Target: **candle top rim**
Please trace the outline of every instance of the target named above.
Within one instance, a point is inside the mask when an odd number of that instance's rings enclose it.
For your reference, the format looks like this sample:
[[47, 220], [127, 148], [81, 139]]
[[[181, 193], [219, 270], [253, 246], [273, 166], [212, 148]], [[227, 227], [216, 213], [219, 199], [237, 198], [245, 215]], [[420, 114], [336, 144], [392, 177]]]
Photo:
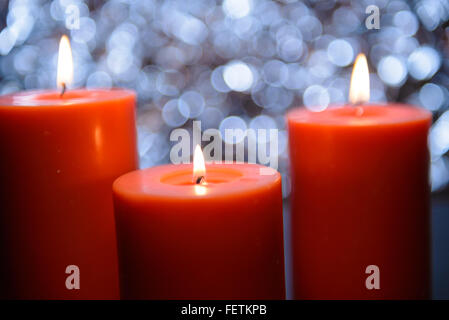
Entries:
[[[123, 175], [115, 180], [113, 184], [113, 189], [116, 194], [124, 195], [129, 198], [145, 200], [155, 198], [168, 198], [174, 200], [189, 199], [222, 198], [237, 197], [242, 194], [255, 193], [262, 189], [272, 188], [280, 183], [281, 179], [280, 173], [271, 168], [259, 164], [239, 163], [224, 164], [220, 163], [206, 163], [206, 172], [205, 185], [193, 183], [193, 164], [168, 164], [130, 172]], [[184, 176], [179, 179], [173, 176], [177, 175]], [[261, 174], [260, 169], [264, 170], [265, 174]]]
[[304, 107], [294, 108], [287, 113], [287, 118], [289, 123], [295, 123], [303, 125], [343, 126], [364, 127], [370, 127], [394, 125], [398, 125], [419, 122], [430, 122], [432, 118], [431, 112], [425, 109], [411, 105], [398, 103], [381, 105], [367, 104], [358, 106], [348, 105], [339, 105], [331, 107], [319, 112], [314, 112], [309, 110]]
[[8, 94], [4, 95], [0, 95], [0, 108], [4, 108], [11, 107], [16, 108], [23, 107], [27, 108], [32, 107], [48, 107], [90, 104], [94, 102], [103, 102], [114, 101], [118, 99], [124, 99], [137, 96], [134, 90], [119, 88], [112, 88], [108, 89], [104, 88], [96, 88], [88, 89], [82, 88], [80, 89], [68, 89], [61, 98], [61, 92], [57, 90], [31, 90]]

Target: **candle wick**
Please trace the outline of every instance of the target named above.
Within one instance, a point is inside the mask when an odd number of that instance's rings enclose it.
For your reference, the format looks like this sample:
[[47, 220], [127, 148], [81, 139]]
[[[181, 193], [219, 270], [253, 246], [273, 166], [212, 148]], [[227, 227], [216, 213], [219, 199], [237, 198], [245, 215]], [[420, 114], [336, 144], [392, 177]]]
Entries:
[[66, 84], [64, 83], [62, 83], [62, 90], [60, 96], [62, 98], [66, 90]]
[[204, 176], [200, 176], [196, 179], [195, 184], [201, 184], [203, 182], [204, 178]]
[[353, 107], [355, 107], [356, 112], [356, 116], [362, 116], [364, 112], [364, 110], [362, 106], [360, 105], [363, 105], [359, 102], [355, 103], [353, 103]]

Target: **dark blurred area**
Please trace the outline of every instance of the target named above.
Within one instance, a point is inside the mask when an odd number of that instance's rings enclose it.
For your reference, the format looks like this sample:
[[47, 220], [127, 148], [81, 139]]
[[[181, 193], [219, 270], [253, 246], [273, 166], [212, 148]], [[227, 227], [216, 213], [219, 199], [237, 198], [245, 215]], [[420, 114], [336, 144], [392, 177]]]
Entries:
[[[449, 298], [449, 156], [449, 0], [360, 0], [297, 1], [293, 0], [268, 1], [264, 0], [149, 0], [145, 1], [133, 0], [1, 0], [0, 5], [0, 94], [39, 88], [55, 88], [58, 45], [61, 34], [68, 34], [71, 40], [75, 69], [74, 87], [129, 87], [138, 92], [138, 131], [140, 163], [143, 168], [169, 162], [170, 132], [180, 126], [192, 131], [192, 120], [201, 120], [202, 129], [217, 128], [221, 131], [232, 128], [271, 128], [279, 130], [279, 169], [283, 178], [283, 194], [287, 200], [290, 192], [285, 111], [300, 104], [312, 109], [347, 102], [349, 79], [355, 57], [360, 52], [367, 54], [371, 73], [371, 102], [399, 101], [418, 105], [431, 111], [434, 116], [429, 142], [432, 159], [431, 174], [433, 202], [434, 298]], [[380, 29], [368, 30], [365, 24], [368, 5], [376, 5], [380, 10]]]

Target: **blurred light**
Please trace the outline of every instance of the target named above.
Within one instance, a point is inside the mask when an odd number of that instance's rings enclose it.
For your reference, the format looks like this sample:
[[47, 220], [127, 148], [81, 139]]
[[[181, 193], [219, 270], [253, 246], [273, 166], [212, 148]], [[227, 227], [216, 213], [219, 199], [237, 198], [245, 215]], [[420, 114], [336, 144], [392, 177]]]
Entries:
[[349, 65], [353, 61], [354, 57], [354, 52], [352, 47], [348, 41], [341, 39], [337, 39], [332, 41], [329, 45], [327, 49], [327, 54], [330, 61], [336, 65], [341, 67]]
[[432, 83], [427, 83], [420, 89], [419, 94], [419, 99], [422, 106], [432, 111], [436, 111], [440, 109], [444, 102], [445, 96], [442, 88], [439, 86]]
[[400, 59], [394, 56], [386, 56], [380, 60], [378, 67], [378, 74], [381, 79], [387, 84], [391, 86], [400, 86], [406, 79], [407, 73], [407, 69], [405, 63]]
[[116, 47], [110, 51], [107, 57], [107, 63], [108, 67], [115, 75], [119, 75], [124, 73], [132, 66], [133, 58], [132, 52], [126, 48], [122, 48]]
[[237, 36], [230, 32], [224, 31], [217, 34], [213, 41], [214, 48], [217, 54], [222, 57], [229, 59], [233, 57], [238, 55], [241, 49], [241, 41]]
[[419, 26], [418, 21], [415, 15], [409, 11], [399, 11], [394, 15], [393, 22], [405, 35], [412, 36], [417, 32]]
[[36, 66], [37, 60], [39, 56], [38, 48], [34, 46], [23, 46], [17, 53], [14, 57], [14, 66], [17, 71], [21, 74], [25, 74], [33, 72], [33, 71]]
[[431, 163], [431, 171], [432, 191], [436, 191], [443, 188], [444, 187], [449, 183], [449, 161], [445, 158], [441, 157]]
[[168, 70], [159, 73], [156, 80], [156, 87], [158, 91], [165, 95], [170, 96], [177, 96], [180, 92], [184, 85], [184, 78], [183, 74], [177, 71], [173, 70]]
[[86, 17], [81, 17], [80, 20], [80, 29], [73, 29], [71, 32], [71, 36], [73, 40], [73, 41], [82, 43], [91, 41], [95, 38], [96, 30], [96, 24], [94, 20]]
[[245, 16], [245, 17], [235, 20], [232, 21], [233, 23], [232, 31], [241, 39], [249, 40], [250, 38], [262, 28], [260, 21], [256, 17], [250, 16]]
[[258, 15], [261, 22], [263, 24], [266, 26], [271, 26], [280, 23], [282, 20], [282, 16], [281, 16], [279, 3], [277, 3], [273, 1], [258, 1], [257, 4], [258, 4], [254, 14]]
[[178, 14], [178, 18], [173, 26], [173, 34], [181, 40], [187, 43], [192, 45], [196, 45], [202, 43], [206, 38], [208, 34], [207, 28], [203, 22], [193, 16], [189, 15], [182, 14]]
[[307, 41], [311, 41], [319, 37], [322, 33], [322, 25], [320, 21], [316, 17], [309, 15], [308, 16], [304, 16], [299, 18], [299, 20], [297, 24], [302, 34], [304, 39]]
[[278, 148], [279, 156], [281, 157], [288, 158], [288, 135], [286, 130], [280, 130], [278, 133]]
[[271, 34], [265, 31], [261, 32], [259, 32], [252, 41], [252, 48], [254, 52], [254, 54], [267, 58], [274, 56], [276, 53], [276, 43], [274, 39], [272, 38]]
[[20, 84], [16, 82], [12, 81], [7, 81], [9, 82], [2, 82], [1, 85], [1, 90], [0, 94], [8, 94], [20, 91], [21, 89]]
[[287, 65], [288, 71], [288, 77], [284, 80], [283, 84], [287, 89], [296, 90], [303, 88], [306, 84], [307, 83], [308, 75], [306, 68], [303, 67], [298, 64], [289, 64]]
[[340, 34], [345, 34], [353, 32], [361, 25], [361, 22], [357, 16], [351, 8], [345, 7], [343, 6], [334, 11], [332, 17], [333, 22], [332, 24], [336, 31]]
[[204, 109], [199, 118], [202, 124], [203, 129], [214, 128], [218, 128], [222, 119], [224, 118], [224, 114], [223, 113], [220, 109], [213, 107], [208, 107]]
[[111, 88], [112, 86], [112, 80], [108, 73], [107, 73], [103, 71], [99, 71], [92, 73], [87, 79], [86, 83], [86, 87], [91, 88], [97, 87], [102, 88]]
[[165, 46], [158, 51], [156, 55], [155, 60], [156, 64], [167, 70], [171, 71], [173, 69], [180, 69], [185, 66], [186, 58], [185, 52], [176, 46]]
[[335, 71], [335, 67], [329, 60], [326, 51], [322, 50], [318, 50], [313, 52], [310, 57], [308, 62], [309, 70], [311, 75], [317, 78], [314, 82], [317, 81], [322, 81], [322, 80], [330, 77]]
[[156, 165], [161, 163], [168, 154], [169, 150], [167, 143], [168, 137], [161, 133], [156, 133], [158, 134], [153, 134], [151, 147], [148, 150], [141, 158], [140, 165], [141, 168], [144, 168]]
[[241, 91], [239, 92], [245, 91], [250, 89], [253, 84], [253, 74], [251, 70], [248, 65], [240, 61], [233, 61], [225, 66], [223, 73], [223, 78], [228, 87], [235, 91]]
[[267, 131], [267, 134], [264, 136], [258, 137], [258, 143], [266, 143], [270, 141], [270, 137], [269, 130], [272, 129], [277, 129], [276, 123], [273, 118], [270, 117], [266, 115], [259, 115], [254, 118], [250, 121], [249, 126], [251, 129], [255, 130], [257, 136], [257, 130], [261, 129]]
[[[231, 116], [222, 120], [219, 126], [219, 130], [221, 134], [222, 138], [225, 143], [232, 144], [236, 144], [240, 143], [244, 140], [247, 128], [245, 121], [241, 118], [237, 116]], [[235, 129], [239, 129], [239, 131], [235, 131], [236, 135], [226, 135], [226, 130], [233, 130]]]
[[398, 54], [408, 55], [412, 53], [419, 45], [419, 44], [416, 38], [407, 36], [402, 36], [397, 39], [394, 45], [393, 51]]
[[145, 100], [150, 99], [156, 99], [162, 95], [157, 89], [156, 84], [157, 78], [160, 72], [159, 68], [151, 65], [149, 66], [145, 66], [139, 73], [137, 80], [137, 86], [136, 88], [141, 98]]
[[145, 127], [139, 126], [137, 127], [137, 131], [138, 151], [140, 156], [144, 156], [148, 151], [150, 149], [154, 139], [154, 135], [150, 132], [147, 131]]
[[154, 108], [154, 106], [150, 104], [144, 107], [150, 108], [144, 112], [140, 112], [138, 119], [138, 124], [142, 126], [147, 131], [152, 133], [156, 133], [163, 130], [160, 129], [164, 128], [164, 122], [162, 118], [161, 110]]
[[432, 127], [430, 131], [430, 135], [429, 139], [430, 143], [430, 148], [433, 158], [437, 158], [445, 154], [449, 149], [449, 111], [445, 111], [435, 123]]
[[195, 91], [187, 91], [181, 95], [178, 101], [180, 107], [180, 111], [185, 117], [190, 118], [195, 118], [201, 115], [204, 109], [205, 105], [205, 101], [202, 95]]
[[170, 126], [173, 127], [177, 127], [181, 126], [187, 121], [188, 117], [183, 114], [188, 113], [188, 109], [184, 109], [186, 105], [180, 104], [182, 105], [179, 104], [177, 99], [172, 99], [167, 102], [164, 106], [162, 110], [162, 117], [165, 123]]
[[278, 53], [281, 58], [286, 61], [291, 62], [298, 60], [302, 55], [304, 51], [304, 46], [302, 40], [294, 37], [283, 37], [279, 42], [277, 47]]
[[0, 54], [2, 55], [6, 55], [11, 51], [15, 44], [17, 37], [9, 28], [4, 28], [0, 33]]
[[411, 76], [418, 80], [422, 80], [429, 79], [437, 72], [441, 64], [441, 60], [439, 55], [436, 50], [430, 47], [425, 46], [417, 49], [409, 56], [408, 61], [408, 65]]
[[447, 0], [420, 0], [417, 6], [416, 11], [421, 21], [427, 30], [432, 31], [436, 29], [442, 21], [447, 20], [449, 13], [447, 9]]
[[242, 18], [248, 15], [251, 11], [251, 9], [252, 5], [251, 0], [224, 0], [222, 5], [223, 9], [227, 16], [228, 16], [235, 19]]
[[303, 95], [303, 101], [306, 108], [310, 110], [315, 112], [319, 112], [324, 110], [328, 107], [330, 100], [329, 94], [327, 90], [323, 87], [319, 85], [313, 85], [308, 87], [305, 91]]
[[282, 62], [278, 60], [271, 60], [267, 62], [266, 62], [263, 67], [263, 77], [265, 82], [271, 85], [276, 86], [281, 86], [281, 84], [287, 80], [288, 76], [288, 69], [286, 65]]
[[253, 89], [251, 95], [254, 102], [259, 106], [268, 109], [272, 112], [282, 112], [292, 104], [294, 98], [294, 94], [292, 92], [281, 87], [277, 87], [269, 85], [260, 85], [262, 86]]
[[384, 102], [384, 103], [388, 101], [386, 97], [385, 90], [385, 85], [384, 83], [379, 77], [376, 73], [371, 73], [370, 76], [370, 101], [373, 102]]
[[228, 92], [231, 90], [230, 89], [227, 85], [224, 79], [223, 72], [225, 68], [226, 67], [220, 66], [219, 66], [212, 72], [211, 77], [211, 83], [215, 90], [219, 91], [220, 92]]
[[35, 3], [30, 1], [19, 1], [11, 1], [6, 19], [7, 29], [10, 31], [14, 38], [15, 44], [20, 44], [27, 39], [31, 32], [34, 26], [35, 22], [35, 18], [33, 17], [32, 10], [37, 10]]

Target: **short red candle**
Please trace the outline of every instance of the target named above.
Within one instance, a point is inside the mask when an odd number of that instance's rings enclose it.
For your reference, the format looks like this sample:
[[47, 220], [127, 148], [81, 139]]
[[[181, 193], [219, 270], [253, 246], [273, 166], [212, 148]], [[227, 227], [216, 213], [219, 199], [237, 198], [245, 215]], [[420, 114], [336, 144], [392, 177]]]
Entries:
[[[288, 123], [291, 163], [292, 187], [291, 199], [292, 211], [292, 235], [294, 299], [415, 299], [430, 298], [429, 187], [429, 154], [427, 144], [427, 137], [432, 115], [426, 110], [399, 104], [384, 106], [367, 105], [330, 108], [321, 112], [312, 112], [302, 108], [292, 110], [288, 115]], [[366, 289], [365, 280], [371, 274], [364, 273], [368, 265], [377, 265], [380, 271], [380, 289]]]
[[253, 164], [208, 164], [205, 185], [195, 185], [192, 181], [192, 165], [166, 165], [129, 173], [122, 176], [114, 182], [113, 189], [118, 240], [121, 296], [125, 299], [285, 299], [281, 178], [275, 170], [269, 175], [260, 175], [260, 169], [271, 170], [262, 166]]
[[[0, 297], [13, 299], [114, 299], [119, 297], [115, 227], [112, 202], [112, 182], [123, 173], [136, 169], [138, 162], [136, 148], [135, 115], [135, 93], [127, 90], [69, 90], [61, 97], [58, 91], [30, 91], [0, 97], [0, 176]], [[65, 274], [67, 265], [77, 265], [80, 271], [80, 289], [67, 290], [65, 283], [69, 274]]]

